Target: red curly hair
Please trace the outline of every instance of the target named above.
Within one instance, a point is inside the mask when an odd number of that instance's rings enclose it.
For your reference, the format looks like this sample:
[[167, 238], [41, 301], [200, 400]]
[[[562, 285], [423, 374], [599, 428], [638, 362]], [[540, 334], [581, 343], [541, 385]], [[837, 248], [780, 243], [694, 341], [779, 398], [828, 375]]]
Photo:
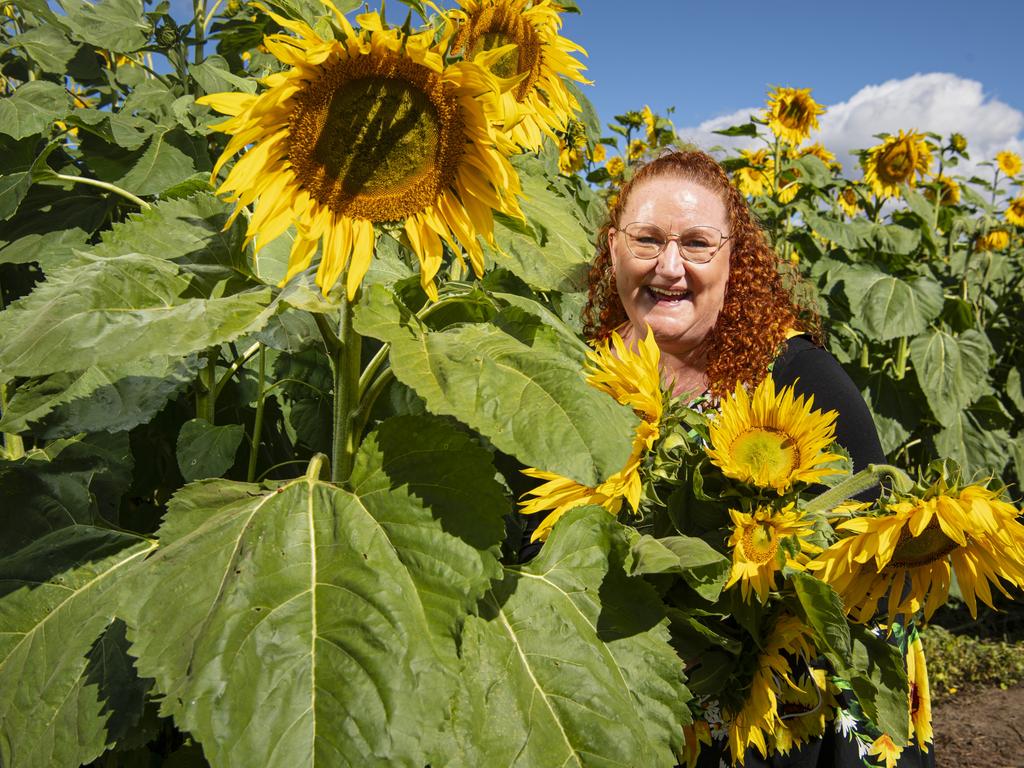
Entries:
[[597, 238], [597, 254], [590, 268], [588, 300], [583, 313], [585, 335], [592, 339], [604, 339], [628, 319], [618, 293], [612, 269], [612, 258], [608, 235], [611, 228], [616, 228], [633, 191], [646, 180], [664, 176], [674, 176], [697, 184], [719, 195], [726, 205], [731, 235], [730, 269], [722, 308], [707, 340], [707, 378], [712, 395], [723, 396], [733, 390], [738, 382], [756, 386], [767, 374], [769, 364], [776, 358], [789, 330], [794, 329], [809, 332], [820, 344], [821, 338], [820, 321], [814, 309], [798, 308], [791, 292], [784, 287], [779, 269], [780, 261], [752, 214], [746, 202], [717, 161], [703, 151], [669, 151], [638, 169], [631, 179], [623, 185]]

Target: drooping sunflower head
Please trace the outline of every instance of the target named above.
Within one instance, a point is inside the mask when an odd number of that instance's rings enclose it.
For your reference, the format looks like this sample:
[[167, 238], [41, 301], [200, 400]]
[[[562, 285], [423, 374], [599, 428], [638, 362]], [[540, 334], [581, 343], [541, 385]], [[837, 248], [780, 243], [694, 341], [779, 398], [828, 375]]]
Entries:
[[996, 158], [997, 166], [1002, 173], [1010, 177], [1014, 177], [1020, 173], [1022, 169], [1022, 161], [1020, 156], [1016, 153], [1008, 150], [1004, 150], [996, 154]]
[[1010, 236], [1008, 231], [1001, 229], [995, 229], [978, 238], [975, 244], [975, 250], [979, 252], [996, 251], [1006, 250], [1009, 246], [1010, 242]]
[[841, 457], [826, 451], [834, 436], [835, 411], [824, 412], [813, 409], [813, 397], [795, 396], [791, 386], [777, 393], [772, 376], [767, 376], [756, 388], [751, 398], [740, 384], [731, 396], [722, 401], [720, 414], [711, 421], [709, 458], [728, 477], [765, 489], [773, 489], [781, 495], [798, 482], [813, 483], [834, 472], [825, 466]]
[[322, 255], [316, 278], [325, 294], [347, 271], [347, 293], [353, 297], [371, 262], [374, 244], [374, 225], [389, 222], [401, 225], [421, 264], [421, 283], [431, 298], [437, 298], [433, 279], [442, 263], [445, 243], [461, 260], [464, 249], [478, 275], [483, 271], [483, 253], [477, 235], [493, 239], [492, 209], [518, 217], [518, 178], [505, 156], [496, 147], [495, 135], [487, 115], [495, 113], [500, 86], [488, 72], [470, 61], [447, 64], [431, 30], [406, 36], [399, 30], [386, 28], [377, 13], [358, 16], [359, 31], [331, 5], [340, 33], [339, 40], [325, 40], [306, 24], [270, 14], [293, 35], [277, 34], [265, 38], [266, 49], [291, 69], [267, 77], [261, 94], [226, 93], [204, 96], [200, 101], [231, 117], [217, 128], [233, 136], [214, 169], [215, 176], [231, 156], [244, 151], [219, 188], [241, 209], [255, 202], [247, 233], [258, 250], [296, 224], [297, 234], [290, 253], [287, 280], [310, 265], [319, 247]]
[[917, 177], [928, 173], [932, 162], [932, 153], [925, 136], [913, 130], [907, 133], [901, 129], [897, 135], [888, 137], [883, 143], [869, 149], [862, 160], [864, 171], [864, 181], [869, 185], [876, 196], [880, 198], [898, 196], [900, 185], [905, 184], [912, 187], [916, 185]]
[[926, 619], [947, 600], [952, 575], [955, 571], [964, 601], [975, 616], [978, 598], [992, 607], [992, 586], [1008, 595], [1003, 583], [1024, 587], [1024, 526], [1017, 522], [1018, 510], [984, 487], [972, 485], [954, 492], [939, 489], [922, 497], [908, 496], [886, 505], [883, 513], [854, 518], [839, 524], [835, 529], [843, 536], [807, 565], [840, 594], [848, 612], [859, 622], [872, 619], [882, 598], [887, 597], [889, 623], [899, 615], [911, 615], [923, 609]]
[[778, 698], [778, 720], [770, 745], [775, 752], [785, 755], [824, 733], [827, 720], [834, 716], [836, 701], [826, 670], [816, 668], [793, 679], [793, 685], [781, 686]]
[[934, 179], [926, 188], [924, 192], [926, 198], [934, 203], [937, 199], [940, 205], [956, 205], [960, 200], [960, 188], [958, 183], [951, 178], [943, 174], [939, 174]]
[[950, 148], [958, 154], [962, 154], [966, 152], [968, 144], [966, 137], [962, 134], [958, 133], [953, 133], [950, 137]]
[[777, 87], [770, 93], [765, 117], [773, 134], [785, 142], [796, 145], [804, 141], [810, 134], [811, 130], [819, 129], [818, 116], [826, 110], [811, 97], [811, 89], [799, 89], [784, 87]]
[[819, 159], [831, 170], [841, 171], [842, 165], [836, 159], [835, 155], [820, 143], [818, 142], [800, 148], [797, 152], [796, 157], [804, 157], [812, 155]]
[[644, 105], [641, 111], [641, 115], [646, 131], [646, 139], [648, 144], [654, 144], [657, 134], [657, 118], [649, 106], [650, 105]]
[[1024, 195], [1020, 195], [1011, 201], [1006, 211], [1005, 216], [1008, 222], [1020, 227], [1024, 227]]
[[[802, 539], [813, 532], [813, 521], [803, 516], [792, 503], [777, 511], [769, 507], [760, 507], [751, 514], [732, 509], [728, 510], [734, 527], [728, 543], [732, 550], [733, 563], [729, 580], [724, 587], [727, 589], [738, 583], [744, 600], [748, 600], [751, 592], [756, 593], [759, 600], [765, 602], [770, 591], [775, 588], [775, 574], [784, 566], [802, 570], [806, 557], [794, 558], [792, 553], [815, 552], [819, 549]], [[791, 543], [785, 548], [786, 539]]]
[[853, 186], [846, 186], [838, 193], [837, 201], [845, 213], [851, 218], [855, 217], [858, 213], [860, 208], [860, 200], [858, 194]]
[[546, 0], [459, 0], [460, 10], [449, 12], [457, 27], [450, 46], [452, 51], [470, 59], [514, 44], [495, 61], [488, 59], [488, 64], [495, 75], [514, 84], [503, 96], [505, 127], [514, 143], [528, 151], [540, 148], [544, 134], [557, 139], [556, 131], [564, 131], [568, 122], [581, 108], [561, 78], [587, 83], [582, 73], [585, 68], [574, 54], [585, 52], [581, 47], [559, 34], [562, 23], [559, 9]]

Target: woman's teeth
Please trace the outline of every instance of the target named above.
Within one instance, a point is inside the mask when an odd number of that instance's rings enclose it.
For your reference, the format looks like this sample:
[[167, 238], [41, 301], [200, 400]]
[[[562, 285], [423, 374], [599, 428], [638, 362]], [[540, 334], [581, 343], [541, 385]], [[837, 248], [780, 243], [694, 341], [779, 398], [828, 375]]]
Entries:
[[679, 301], [690, 297], [692, 293], [688, 290], [669, 290], [658, 288], [651, 286], [647, 286], [647, 289], [656, 301]]

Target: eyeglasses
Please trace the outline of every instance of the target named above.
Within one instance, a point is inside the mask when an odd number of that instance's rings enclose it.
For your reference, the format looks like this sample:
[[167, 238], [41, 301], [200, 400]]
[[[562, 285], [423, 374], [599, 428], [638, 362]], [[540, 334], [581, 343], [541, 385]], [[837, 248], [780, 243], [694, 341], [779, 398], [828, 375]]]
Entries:
[[667, 233], [657, 225], [640, 222], [633, 222], [621, 229], [629, 252], [636, 258], [645, 260], [656, 259], [664, 252], [670, 241], [675, 240], [681, 257], [688, 262], [702, 264], [709, 262], [730, 238], [716, 228], [709, 226], [695, 226], [679, 234]]

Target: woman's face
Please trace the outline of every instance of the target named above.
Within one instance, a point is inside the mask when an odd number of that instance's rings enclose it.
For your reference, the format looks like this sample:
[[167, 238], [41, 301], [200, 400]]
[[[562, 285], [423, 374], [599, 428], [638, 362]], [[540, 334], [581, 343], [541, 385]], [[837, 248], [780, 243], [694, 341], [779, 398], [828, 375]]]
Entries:
[[[645, 335], [645, 324], [653, 329], [658, 345], [663, 351], [682, 355], [690, 352], [700, 345], [714, 326], [723, 304], [729, 273], [731, 243], [727, 241], [709, 263], [701, 264], [688, 263], [681, 257], [677, 241], [670, 241], [658, 258], [647, 260], [637, 259], [628, 250], [623, 232], [613, 229], [609, 234], [613, 267], [619, 295], [631, 324], [638, 334]], [[623, 227], [633, 222], [653, 223], [668, 233], [679, 234], [694, 226], [702, 225], [714, 227], [727, 236], [731, 234], [725, 203], [718, 194], [696, 183], [674, 176], [660, 176], [642, 182], [632, 190], [619, 223]]]

